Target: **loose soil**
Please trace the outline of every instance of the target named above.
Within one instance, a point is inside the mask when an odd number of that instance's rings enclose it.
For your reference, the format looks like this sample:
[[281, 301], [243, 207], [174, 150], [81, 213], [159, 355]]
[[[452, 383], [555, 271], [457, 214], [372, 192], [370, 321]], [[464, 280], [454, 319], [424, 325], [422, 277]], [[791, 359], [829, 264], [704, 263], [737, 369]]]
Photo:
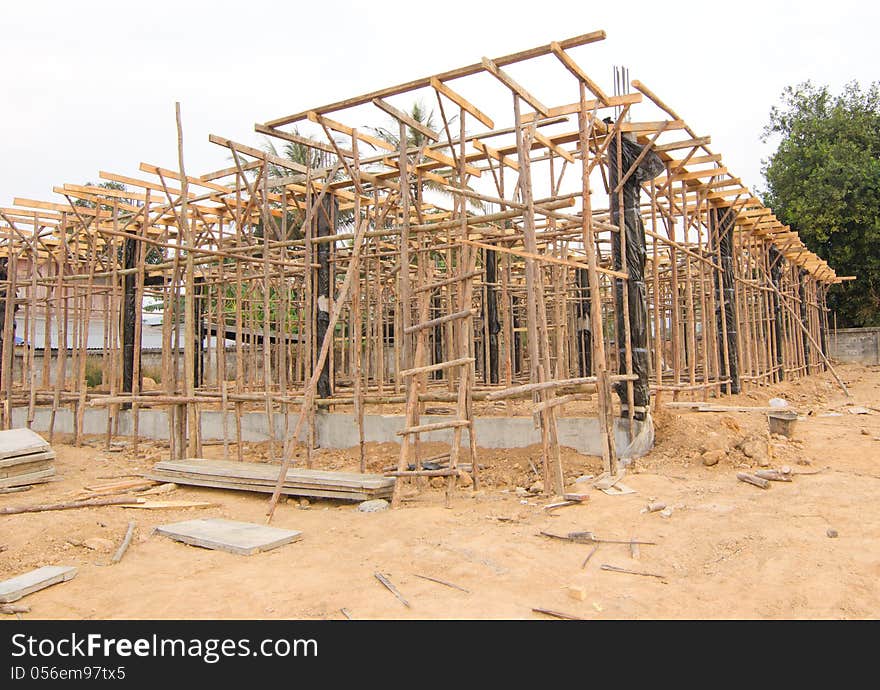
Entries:
[[[540, 448], [480, 451], [481, 487], [460, 490], [448, 510], [440, 488], [409, 489], [402, 509], [360, 514], [353, 503], [283, 500], [271, 524], [304, 532], [303, 540], [250, 558], [187, 546], [150, 533], [156, 525], [198, 517], [216, 517], [264, 523], [267, 495], [183, 487], [155, 499], [210, 501], [217, 507], [147, 511], [110, 507], [0, 516], [0, 579], [44, 565], [75, 565], [80, 569], [74, 580], [30, 595], [18, 602], [32, 607], [24, 618], [118, 619], [173, 618], [341, 619], [343, 607], [355, 618], [534, 618], [533, 606], [592, 618], [876, 618], [880, 607], [880, 367], [839, 366], [853, 396], [847, 400], [828, 373], [716, 400], [721, 404], [766, 406], [770, 397], [783, 397], [805, 417], [796, 423], [794, 440], [769, 436], [765, 413], [702, 413], [662, 408], [656, 413], [657, 447], [628, 470], [623, 482], [637, 493], [612, 497], [593, 489], [586, 504], [545, 511], [554, 498], [526, 491], [539, 478]], [[0, 495], [0, 507], [61, 501], [81, 495], [86, 486], [139, 474], [169, 453], [161, 444], [140, 442], [136, 455], [129, 441], [105, 451], [103, 439], [91, 438], [80, 448], [56, 436], [58, 480], [22, 493]], [[590, 531], [605, 539], [654, 541], [634, 558], [629, 545], [601, 544], [585, 568], [581, 566], [593, 546], [540, 537], [540, 532]], [[763, 490], [736, 480], [737, 471], [754, 471], [761, 465], [791, 468], [795, 480]], [[591, 485], [576, 478], [600, 472], [600, 460], [563, 449], [564, 474], [571, 487], [583, 491]], [[97, 537], [119, 544], [131, 519], [138, 523], [134, 541], [120, 564], [109, 565], [112, 552], [88, 549], [83, 543]], [[317, 468], [356, 470], [358, 451], [317, 451], [312, 458]], [[368, 469], [374, 472], [397, 462], [397, 445], [367, 444]], [[266, 462], [271, 452], [266, 444], [242, 444], [245, 460]], [[407, 609], [375, 579], [374, 572], [385, 573], [413, 606]], [[237, 457], [237, 447], [217, 445], [205, 447], [207, 457]], [[664, 575], [664, 579], [601, 570], [603, 564]], [[652, 499], [673, 508], [670, 517], [641, 511]], [[415, 576], [436, 577], [468, 589], [469, 594]], [[443, 451], [442, 444], [425, 444], [424, 456]], [[721, 459], [713, 467], [702, 464], [703, 452]], [[870, 414], [850, 414], [853, 404], [867, 408]], [[582, 588], [584, 599], [570, 597], [569, 588]]]

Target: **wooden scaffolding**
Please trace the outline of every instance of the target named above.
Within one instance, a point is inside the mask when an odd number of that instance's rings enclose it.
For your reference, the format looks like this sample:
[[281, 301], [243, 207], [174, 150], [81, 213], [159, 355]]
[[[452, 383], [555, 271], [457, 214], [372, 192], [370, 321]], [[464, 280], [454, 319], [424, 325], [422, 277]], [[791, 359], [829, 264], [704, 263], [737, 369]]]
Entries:
[[[306, 164], [216, 135], [209, 140], [226, 149], [235, 165], [198, 176], [185, 173], [179, 112], [179, 158], [174, 169], [143, 163], [135, 176], [100, 171], [104, 185], [62, 184], [54, 202], [20, 198], [0, 209], [3, 315], [0, 391], [3, 428], [19, 419], [29, 426], [46, 409], [50, 435], [60, 414], [73, 416], [77, 442], [81, 441], [87, 409], [106, 409], [106, 443], [118, 434], [139, 437], [139, 414], [144, 408], [166, 407], [172, 459], [200, 456], [200, 415], [207, 409], [223, 411], [225, 457], [241, 456], [243, 411], [264, 411], [272, 461], [311, 463], [316, 414], [328, 407], [354, 409], [364, 470], [364, 413], [370, 406], [403, 405], [396, 503], [404, 480], [445, 476], [449, 501], [463, 466], [480, 482], [474, 419], [485, 406], [526, 399], [540, 433], [546, 491], [563, 492], [556, 417], [572, 401], [593, 400], [601, 428], [604, 470], [615, 475], [631, 441], [650, 423], [651, 410], [664, 395], [704, 399], [819, 371], [828, 365], [826, 293], [840, 278], [728, 170], [706, 135], [700, 135], [642, 82], [632, 81], [632, 91], [610, 96], [572, 57], [606, 36], [597, 31], [256, 124], [256, 132], [307, 153]], [[145, 365], [143, 305], [147, 304], [161, 317], [161, 354], [152, 366]], [[419, 450], [424, 434], [449, 429], [449, 451], [427, 459]], [[521, 84], [538, 69], [564, 76], [564, 93], [544, 94], [545, 83]], [[437, 124], [414, 119], [410, 107], [416, 100], [436, 108]], [[380, 114], [395, 125], [380, 132], [351, 124]], [[422, 421], [439, 404], [452, 405], [444, 422]], [[511, 106], [489, 115], [486, 103], [506, 102]]]

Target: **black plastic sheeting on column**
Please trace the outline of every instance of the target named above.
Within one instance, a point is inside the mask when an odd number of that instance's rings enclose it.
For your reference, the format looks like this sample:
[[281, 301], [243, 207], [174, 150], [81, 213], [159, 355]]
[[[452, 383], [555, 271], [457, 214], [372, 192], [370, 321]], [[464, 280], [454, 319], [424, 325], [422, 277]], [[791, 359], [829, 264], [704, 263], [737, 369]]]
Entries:
[[[729, 392], [736, 394], [741, 391], [738, 363], [737, 319], [736, 296], [734, 278], [733, 243], [734, 213], [729, 209], [716, 209], [711, 213], [713, 221], [713, 241], [719, 250], [722, 274], [716, 277], [716, 324], [717, 322], [719, 360], [722, 378], [730, 378]], [[727, 357], [725, 362], [724, 339], [722, 328], [726, 332], [727, 350]], [[723, 289], [724, 306], [722, 311], [720, 293]], [[722, 385], [722, 390], [728, 393], [728, 385]]]
[[[330, 318], [329, 306], [330, 302], [330, 243], [324, 242], [317, 245], [316, 255], [318, 267], [315, 293], [317, 297], [316, 322], [316, 347], [319, 352], [327, 335]], [[336, 234], [336, 224], [338, 205], [334, 196], [326, 195], [316, 213], [316, 236], [321, 237]], [[317, 383], [317, 393], [319, 398], [332, 398], [332, 387], [330, 377], [330, 358], [327, 357]]]
[[[783, 337], [783, 317], [780, 306], [778, 293], [774, 290], [771, 296], [774, 316], [774, 328], [776, 344], [776, 364], [778, 371], [778, 380], [783, 381], [785, 377], [784, 366]], [[772, 283], [776, 290], [781, 290], [782, 264], [783, 258], [781, 254], [775, 246], [770, 245], [768, 252], [770, 265], [770, 275]]]
[[577, 317], [576, 328], [576, 335], [579, 376], [584, 377], [593, 375], [592, 350], [591, 311], [588, 270], [579, 268], [576, 272], [576, 282], [578, 290], [578, 296], [576, 302], [576, 313]]
[[[122, 375], [122, 393], [131, 393], [133, 388], [134, 357], [140, 355], [141, 343], [135, 344], [135, 320], [141, 316], [140, 311], [136, 304], [136, 275], [132, 272], [126, 274], [123, 279], [122, 332], [123, 368]], [[133, 269], [137, 266], [136, 258], [137, 240], [125, 239], [123, 245], [123, 264], [125, 269]], [[130, 403], [124, 403], [121, 409], [130, 409]]]
[[[612, 257], [615, 270], [622, 270], [625, 263], [628, 276], [626, 296], [630, 323], [630, 348], [632, 356], [632, 371], [638, 378], [633, 383], [633, 418], [644, 421], [650, 400], [646, 288], [644, 278], [646, 247], [644, 227], [639, 209], [641, 184], [659, 175], [665, 168], [664, 163], [655, 152], [649, 152], [641, 161], [637, 169], [623, 184], [623, 221], [626, 249], [625, 262], [621, 250], [621, 235], [615, 231], [611, 233]], [[642, 153], [644, 147], [624, 137], [613, 137], [608, 152], [612, 224], [620, 226], [619, 196], [614, 190]], [[617, 349], [619, 373], [626, 373], [626, 353], [624, 311], [624, 279], [614, 278], [614, 289], [616, 320], [615, 340]], [[625, 384], [619, 383], [614, 386], [620, 398], [624, 416], [628, 415], [628, 404]], [[622, 171], [618, 169], [618, 141], [621, 142], [620, 158]]]
[[[5, 321], [6, 311], [12, 308], [13, 343], [14, 345], [14, 333], [15, 325], [14, 314], [18, 309], [18, 305], [14, 297], [11, 300], [7, 299], [8, 295], [8, 286], [4, 286], [0, 288], [0, 318]], [[5, 283], [8, 279], [9, 266], [7, 256], [0, 259], [0, 282]], [[2, 354], [2, 350], [4, 334], [2, 325], [0, 325], [0, 354]], [[9, 365], [0, 358], [0, 373], [2, 373], [3, 367]]]
[[499, 382], [499, 342], [498, 335], [501, 330], [501, 324], [499, 320], [497, 306], [497, 252], [485, 248], [484, 252], [485, 258], [486, 302], [484, 317], [487, 321], [489, 338], [488, 347], [489, 361], [488, 382], [494, 384]]

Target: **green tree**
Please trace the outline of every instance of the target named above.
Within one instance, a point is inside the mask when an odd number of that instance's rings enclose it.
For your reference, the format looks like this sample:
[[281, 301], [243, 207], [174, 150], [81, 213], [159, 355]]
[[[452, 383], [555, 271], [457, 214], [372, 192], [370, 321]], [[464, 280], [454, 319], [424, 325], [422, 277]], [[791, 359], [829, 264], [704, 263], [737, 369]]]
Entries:
[[764, 163], [763, 170], [767, 185], [764, 200], [782, 222], [796, 230], [807, 246], [831, 265], [839, 275], [856, 275], [858, 279], [836, 287], [829, 292], [828, 305], [837, 312], [839, 326], [880, 326], [880, 160], [880, 85], [876, 81], [863, 91], [857, 82], [847, 84], [840, 95], [831, 94], [827, 86], [817, 86], [808, 81], [785, 89], [781, 96], [781, 105], [771, 108], [770, 121], [763, 131], [763, 141], [780, 136], [779, 149]]
[[[287, 142], [282, 148], [280, 153], [271, 139], [266, 138], [262, 147], [264, 151], [278, 158], [284, 158], [298, 164], [315, 170], [332, 168], [336, 157], [328, 152], [297, 142]], [[300, 229], [305, 218], [304, 212], [298, 209], [290, 209], [287, 213], [287, 233], [288, 239], [303, 239]], [[269, 177], [283, 178], [295, 174], [289, 169], [271, 162], [267, 166], [267, 172]], [[345, 228], [353, 222], [353, 214], [349, 211], [344, 211], [339, 214], [338, 223]], [[254, 237], [263, 237], [263, 221], [259, 220], [255, 226]], [[341, 178], [342, 172], [337, 172], [335, 180]], [[280, 208], [280, 204], [272, 203], [272, 208]], [[296, 128], [294, 134], [302, 136]], [[276, 219], [280, 229], [281, 219]], [[252, 177], [257, 180], [255, 172]]]
[[[436, 124], [433, 110], [427, 109], [423, 102], [418, 100], [413, 102], [408, 113], [414, 120], [432, 131], [439, 132], [441, 128]], [[400, 146], [399, 126], [398, 121], [393, 118], [388, 127], [370, 128], [377, 137], [387, 142], [396, 148]], [[407, 149], [420, 148], [435, 143], [422, 132], [407, 125], [406, 129]], [[431, 179], [422, 180], [423, 187], [446, 197], [452, 197], [447, 187]], [[466, 202], [473, 209], [480, 211], [486, 211], [486, 206], [481, 200], [469, 197]], [[448, 168], [441, 168], [434, 171], [435, 173], [448, 178], [454, 172]], [[414, 163], [419, 164], [430, 160], [427, 156], [421, 155]], [[457, 116], [453, 116], [447, 121], [450, 126], [457, 120]], [[440, 146], [438, 150], [448, 152], [449, 146]], [[452, 131], [451, 136], [456, 136], [457, 132]], [[468, 189], [473, 190], [469, 185]]]

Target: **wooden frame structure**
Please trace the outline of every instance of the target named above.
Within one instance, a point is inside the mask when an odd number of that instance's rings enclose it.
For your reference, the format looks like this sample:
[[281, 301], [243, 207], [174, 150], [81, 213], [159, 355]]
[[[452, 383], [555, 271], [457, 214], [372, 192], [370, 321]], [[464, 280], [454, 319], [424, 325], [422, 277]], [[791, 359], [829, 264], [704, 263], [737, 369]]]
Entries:
[[[662, 395], [708, 397], [811, 373], [826, 366], [827, 290], [842, 279], [748, 190], [700, 135], [643, 83], [633, 81], [634, 91], [610, 96], [576, 62], [571, 53], [606, 37], [597, 31], [257, 124], [255, 131], [314, 153], [309, 166], [215, 135], [210, 140], [228, 150], [235, 165], [196, 177], [185, 174], [182, 137], [176, 170], [143, 163], [137, 176], [100, 172], [101, 180], [123, 184], [124, 191], [71, 183], [54, 188], [58, 201], [20, 199], [0, 210], [0, 250], [7, 263], [0, 386], [3, 428], [11, 426], [13, 408], [24, 406], [29, 426], [38, 407], [51, 407], [50, 434], [59, 409], [73, 409], [79, 441], [87, 407], [106, 407], [108, 444], [128, 407], [136, 444], [139, 409], [167, 405], [172, 458], [200, 455], [199, 414], [207, 408], [224, 410], [227, 446], [240, 439], [242, 410], [262, 409], [267, 414], [271, 459], [291, 463], [300, 439], [313, 448], [315, 413], [326, 406], [354, 406], [363, 440], [363, 410], [375, 404], [405, 405], [397, 486], [407, 477], [444, 476], [450, 497], [465, 462], [479, 481], [473, 420], [476, 406], [516, 398], [528, 399], [541, 432], [546, 490], [563, 490], [556, 419], [567, 403], [595, 396], [606, 472], [618, 473], [615, 418], [637, 435]], [[162, 306], [164, 342], [159, 390], [143, 388], [140, 307], [147, 298]], [[549, 106], [539, 83], [522, 84], [514, 73], [528, 64], [564, 77], [564, 100]], [[424, 469], [418, 447], [423, 434], [449, 428], [453, 440], [438, 469]], [[346, 123], [361, 122], [367, 109], [396, 121], [397, 140]], [[414, 98], [436, 106], [440, 124], [432, 129], [407, 111]], [[447, 422], [422, 424], [419, 419], [433, 402], [455, 405]], [[102, 388], [89, 387], [90, 358], [102, 372]], [[25, 346], [12, 344], [17, 320]], [[511, 107], [485, 114], [499, 98]], [[89, 343], [95, 322], [103, 344]]]

